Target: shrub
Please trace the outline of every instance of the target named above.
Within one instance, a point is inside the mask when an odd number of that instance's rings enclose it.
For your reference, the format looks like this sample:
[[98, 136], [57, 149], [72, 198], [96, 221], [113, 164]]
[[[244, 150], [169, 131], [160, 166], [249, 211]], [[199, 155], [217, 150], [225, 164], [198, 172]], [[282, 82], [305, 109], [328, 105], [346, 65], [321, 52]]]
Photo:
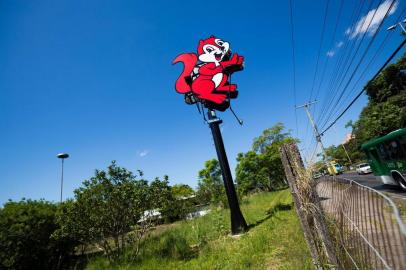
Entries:
[[56, 221], [57, 205], [42, 200], [38, 201], [24, 199], [18, 202], [8, 201], [0, 211], [0, 269], [51, 269], [56, 267], [60, 262], [60, 264], [68, 258], [74, 247], [74, 243], [68, 238], [63, 238], [55, 239], [52, 235], [58, 227]]

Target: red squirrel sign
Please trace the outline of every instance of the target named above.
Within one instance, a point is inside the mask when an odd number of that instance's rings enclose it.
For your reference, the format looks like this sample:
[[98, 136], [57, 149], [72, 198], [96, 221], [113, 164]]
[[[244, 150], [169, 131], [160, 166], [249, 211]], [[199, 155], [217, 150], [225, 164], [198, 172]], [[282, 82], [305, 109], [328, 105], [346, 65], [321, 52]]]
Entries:
[[238, 94], [237, 85], [230, 82], [230, 75], [234, 72], [239, 71], [243, 69], [244, 58], [236, 53], [232, 54], [229, 43], [221, 39], [212, 36], [204, 40], [200, 40], [197, 49], [197, 53], [184, 53], [179, 55], [174, 59], [173, 64], [181, 62], [184, 66], [183, 71], [177, 80], [175, 86], [177, 92], [185, 95], [185, 101], [189, 104], [200, 102], [207, 108], [221, 111], [225, 111], [230, 105], [230, 98], [236, 98]]

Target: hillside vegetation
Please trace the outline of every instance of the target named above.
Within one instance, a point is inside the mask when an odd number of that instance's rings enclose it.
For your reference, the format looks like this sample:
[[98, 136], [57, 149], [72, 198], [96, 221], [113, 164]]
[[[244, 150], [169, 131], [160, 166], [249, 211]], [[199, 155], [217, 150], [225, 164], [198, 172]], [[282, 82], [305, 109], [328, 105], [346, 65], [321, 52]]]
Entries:
[[113, 263], [109, 262], [105, 257], [95, 257], [85, 268], [89, 270], [104, 269], [311, 269], [311, 259], [295, 211], [292, 207], [291, 198], [288, 190], [281, 191], [261, 193], [249, 196], [244, 199], [241, 207], [250, 229], [247, 233], [239, 237], [230, 237], [229, 211], [224, 209], [214, 209], [207, 215], [193, 220], [179, 221], [162, 229], [158, 229], [142, 242], [141, 251], [134, 262], [130, 260], [132, 251], [130, 247], [119, 260]]

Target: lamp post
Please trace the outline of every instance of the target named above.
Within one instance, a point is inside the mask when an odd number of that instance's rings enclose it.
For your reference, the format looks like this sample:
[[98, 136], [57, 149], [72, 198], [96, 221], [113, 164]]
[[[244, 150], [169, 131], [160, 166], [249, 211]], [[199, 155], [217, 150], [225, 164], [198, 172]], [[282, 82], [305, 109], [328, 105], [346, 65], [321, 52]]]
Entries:
[[403, 27], [403, 23], [406, 23], [406, 19], [403, 20], [387, 28], [387, 30], [393, 30], [399, 25], [401, 28], [404, 34], [406, 34], [406, 30], [404, 26]]
[[68, 158], [69, 156], [69, 154], [65, 153], [59, 153], [57, 156], [57, 158], [61, 159], [62, 164], [61, 169], [61, 181], [60, 198], [60, 202], [62, 203], [63, 188], [63, 184], [64, 168], [64, 159]]

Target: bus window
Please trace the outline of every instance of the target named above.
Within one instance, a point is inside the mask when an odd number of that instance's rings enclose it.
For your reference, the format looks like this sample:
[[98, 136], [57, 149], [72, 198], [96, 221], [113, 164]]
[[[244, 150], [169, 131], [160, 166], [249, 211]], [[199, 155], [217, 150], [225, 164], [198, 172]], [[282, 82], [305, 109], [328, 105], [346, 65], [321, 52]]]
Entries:
[[398, 140], [400, 144], [400, 148], [401, 147], [404, 154], [406, 157], [406, 135], [398, 137]]
[[375, 148], [371, 148], [373, 149], [370, 149], [370, 153], [375, 162], [381, 161], [380, 160], [380, 159], [376, 149]]
[[390, 158], [388, 154], [388, 152], [386, 148], [383, 143], [379, 144], [378, 147], [379, 155], [382, 159], [383, 160], [387, 161], [391, 159]]
[[389, 158], [392, 160], [398, 160], [406, 158], [406, 156], [400, 144], [396, 138], [395, 140], [389, 141], [390, 142], [386, 143], [386, 147], [388, 152]]

